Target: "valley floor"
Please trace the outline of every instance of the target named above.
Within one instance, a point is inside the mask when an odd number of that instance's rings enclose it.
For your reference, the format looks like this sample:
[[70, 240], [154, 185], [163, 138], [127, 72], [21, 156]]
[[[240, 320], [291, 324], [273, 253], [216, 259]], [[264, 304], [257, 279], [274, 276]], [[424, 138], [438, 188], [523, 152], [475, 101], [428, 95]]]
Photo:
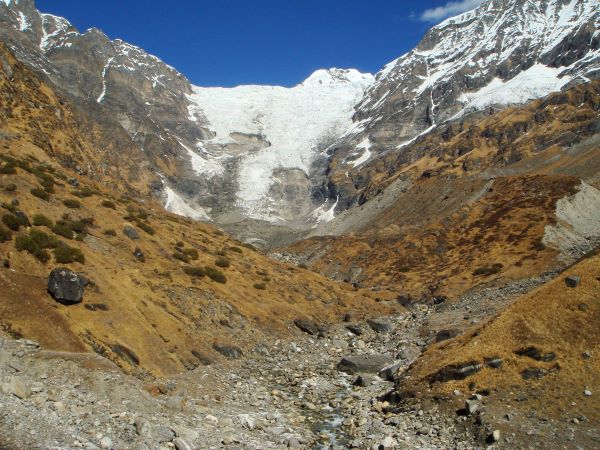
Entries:
[[[387, 362], [397, 364], [396, 382], [411, 384], [404, 372], [439, 335], [440, 328], [461, 332], [496, 314], [520, 295], [541, 285], [548, 278], [538, 278], [498, 288], [490, 287], [468, 294], [456, 303], [433, 306], [416, 305], [411, 312], [370, 325], [357, 318], [329, 329], [322, 339], [299, 333], [293, 341], [277, 341], [258, 346], [243, 359], [217, 365], [204, 366], [167, 380], [141, 380], [124, 374], [109, 361], [92, 354], [72, 354], [47, 351], [30, 341], [5, 338], [0, 339], [0, 448], [7, 449], [160, 449], [219, 448], [242, 449], [277, 448], [382, 448], [465, 449], [481, 446], [492, 433], [486, 415], [458, 415], [450, 404], [470, 399], [483, 406], [489, 401], [494, 414], [489, 421], [500, 420], [497, 399], [455, 391], [453, 401], [424, 401], [409, 399], [394, 402], [388, 394], [394, 390], [395, 381], [383, 381], [368, 364], [378, 367]], [[577, 440], [567, 429], [582, 426], [569, 422], [543, 421], [511, 410], [510, 416], [515, 433], [503, 434], [495, 445], [499, 448], [573, 448]], [[356, 386], [357, 375], [344, 374], [335, 367], [341, 359], [349, 356], [365, 357], [365, 372]], [[543, 427], [550, 438], [541, 442], [531, 437]], [[378, 333], [371, 328], [383, 328], [391, 330]]]

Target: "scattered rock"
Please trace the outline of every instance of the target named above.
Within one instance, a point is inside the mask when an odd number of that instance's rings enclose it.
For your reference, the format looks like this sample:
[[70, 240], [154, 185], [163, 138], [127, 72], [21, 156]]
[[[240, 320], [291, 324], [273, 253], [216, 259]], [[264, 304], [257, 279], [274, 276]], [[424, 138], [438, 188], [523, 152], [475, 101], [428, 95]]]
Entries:
[[346, 325], [346, 328], [352, 333], [357, 336], [361, 336], [363, 333], [364, 332], [361, 326], [357, 324], [348, 324], [350, 325]]
[[458, 333], [456, 330], [452, 330], [444, 329], [445, 330], [440, 330], [436, 335], [436, 337], [435, 342], [438, 343], [443, 341], [448, 340], [458, 335]]
[[138, 231], [136, 229], [129, 225], [125, 225], [123, 229], [123, 234], [129, 238], [133, 240], [138, 240], [140, 239], [140, 235]]
[[383, 319], [368, 319], [367, 322], [371, 329], [377, 333], [388, 333], [393, 331], [393, 325], [390, 321]]
[[109, 450], [111, 449], [113, 445], [111, 437], [105, 436], [100, 440], [100, 445], [102, 449]]
[[215, 343], [212, 348], [227, 358], [232, 359], [240, 359], [243, 354], [242, 350], [238, 347], [233, 345], [228, 345]]
[[145, 255], [142, 250], [138, 247], [137, 246], [134, 250], [133, 254], [136, 259], [141, 262], [145, 262]]
[[378, 374], [380, 370], [388, 365], [392, 362], [389, 357], [382, 355], [360, 355], [354, 356], [355, 355], [343, 357], [337, 366], [337, 370], [350, 374], [365, 373]]
[[531, 367], [533, 368], [528, 368], [523, 370], [521, 373], [522, 378], [525, 380], [541, 379], [542, 378], [548, 373], [546, 369]]
[[82, 301], [84, 293], [85, 281], [81, 276], [70, 270], [65, 268], [56, 268], [50, 273], [48, 283], [48, 291], [53, 298], [58, 302], [65, 305], [71, 305], [79, 303]]
[[482, 364], [475, 362], [468, 362], [468, 363], [457, 365], [450, 365], [445, 367], [441, 369], [431, 377], [431, 381], [436, 382], [446, 382], [452, 380], [462, 380], [476, 373], [482, 369]]
[[11, 394], [22, 400], [27, 398], [31, 396], [31, 390], [28, 384], [17, 377], [11, 377], [8, 381], [2, 384], [2, 392], [6, 394]]
[[570, 288], [576, 288], [580, 283], [580, 277], [578, 276], [569, 276], [565, 278], [565, 284]]
[[197, 450], [197, 448], [191, 443], [181, 438], [177, 438], [173, 440], [173, 444], [177, 450]]
[[586, 389], [585, 391], [584, 389], [584, 394], [587, 398], [588, 397], [592, 396], [592, 392], [590, 390]]
[[485, 363], [488, 367], [496, 369], [500, 369], [501, 368], [503, 364], [503, 360], [502, 359], [497, 357], [492, 357], [494, 358], [487, 358], [485, 359]]
[[478, 401], [474, 399], [469, 399], [465, 401], [465, 410], [468, 415], [472, 415], [480, 409], [480, 405]]
[[537, 361], [548, 362], [554, 361], [556, 358], [556, 354], [552, 352], [548, 353], [544, 353], [539, 349], [535, 347], [532, 346], [515, 351], [515, 354], [528, 357]]
[[488, 436], [487, 441], [487, 443], [492, 444], [500, 441], [500, 430], [495, 430]]
[[299, 318], [294, 320], [294, 325], [302, 331], [310, 335], [318, 335], [320, 330], [316, 323], [308, 319], [303, 318]]
[[394, 376], [401, 366], [401, 364], [399, 363], [394, 363], [389, 365], [388, 365], [381, 369], [378, 374], [380, 378], [386, 381], [394, 381]]

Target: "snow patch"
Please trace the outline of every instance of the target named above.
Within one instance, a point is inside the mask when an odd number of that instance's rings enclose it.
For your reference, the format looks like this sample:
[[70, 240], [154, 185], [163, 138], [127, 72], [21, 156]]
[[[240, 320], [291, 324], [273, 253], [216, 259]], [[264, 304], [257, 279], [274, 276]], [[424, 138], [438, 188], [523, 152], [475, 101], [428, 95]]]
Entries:
[[527, 70], [520, 73], [513, 78], [507, 81], [503, 81], [497, 78], [493, 79], [488, 85], [476, 92], [463, 94], [467, 104], [463, 111], [480, 110], [495, 104], [507, 105], [516, 104], [522, 104], [534, 99], [541, 98], [553, 92], [558, 91], [571, 80], [569, 77], [560, 78], [561, 71], [565, 69], [547, 67], [541, 64], [536, 64]]
[[318, 224], [332, 221], [335, 217], [335, 208], [337, 207], [339, 200], [339, 196], [338, 196], [335, 203], [331, 208], [327, 208], [329, 202], [327, 201], [313, 211], [311, 214], [314, 220], [315, 224], [313, 228], [317, 226]]
[[354, 168], [358, 167], [370, 159], [371, 155], [370, 149], [372, 144], [371, 143], [368, 136], [360, 143], [356, 147], [357, 150], [363, 149], [364, 151], [362, 155], [357, 159], [351, 162]]
[[210, 220], [209, 217], [202, 208], [193, 208], [182, 199], [177, 193], [167, 186], [166, 185], [165, 192], [167, 197], [165, 205], [165, 209], [175, 214], [187, 217], [196, 220]]
[[106, 79], [107, 71], [110, 65], [113, 61], [115, 57], [111, 57], [107, 62], [102, 72], [102, 80], [103, 86], [102, 91], [98, 98], [97, 99], [97, 103], [101, 103], [103, 100], [106, 94], [107, 90], [107, 84]]
[[[178, 139], [179, 144], [186, 150], [190, 158], [192, 168], [197, 175], [204, 175], [212, 178], [217, 175], [222, 175], [225, 169], [219, 160], [223, 157], [216, 157], [208, 154], [204, 148], [203, 144], [201, 142], [197, 142], [197, 146], [200, 151], [204, 151], [206, 158], [200, 155], [182, 142], [182, 141]], [[225, 155], [227, 158], [229, 155]]]

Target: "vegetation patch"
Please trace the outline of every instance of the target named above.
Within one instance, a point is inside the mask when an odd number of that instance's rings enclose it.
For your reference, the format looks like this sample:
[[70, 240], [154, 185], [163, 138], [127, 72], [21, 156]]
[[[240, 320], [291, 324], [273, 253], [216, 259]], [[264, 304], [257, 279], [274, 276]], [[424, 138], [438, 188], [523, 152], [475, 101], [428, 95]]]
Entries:
[[61, 242], [54, 250], [55, 261], [58, 263], [67, 264], [77, 262], [81, 264], [85, 264], [85, 258], [83, 254], [79, 248], [71, 247]]
[[226, 258], [222, 257], [218, 257], [215, 261], [215, 264], [217, 267], [226, 268], [230, 267], [230, 260]]
[[10, 183], [5, 186], [4, 185], [4, 190], [8, 192], [13, 192], [17, 190], [17, 188], [16, 184], [12, 183]]
[[219, 283], [226, 284], [227, 280], [224, 274], [219, 270], [208, 266], [204, 268], [204, 270], [205, 274], [212, 280]]
[[22, 213], [18, 215], [14, 214], [6, 214], [2, 217], [2, 221], [4, 225], [8, 228], [13, 231], [17, 231], [23, 226], [28, 226], [29, 222], [26, 216]]
[[200, 267], [193, 267], [187, 266], [189, 267], [184, 267], [183, 270], [187, 275], [194, 277], [203, 277], [207, 274], [206, 273], [204, 269]]
[[36, 226], [44, 226], [50, 228], [52, 228], [53, 224], [52, 220], [42, 214], [37, 214], [33, 216], [33, 224]]
[[45, 263], [50, 260], [50, 255], [47, 250], [57, 248], [61, 243], [57, 238], [42, 231], [37, 229], [32, 229], [28, 234], [20, 235], [16, 238], [15, 248], [19, 251], [26, 251], [43, 263]]
[[43, 189], [38, 188], [34, 188], [29, 191], [32, 195], [45, 201], [49, 201], [50, 197], [49, 193]]
[[101, 204], [101, 206], [107, 208], [115, 210], [116, 208], [116, 206], [114, 202], [107, 200], [103, 200]]
[[137, 221], [137, 223], [138, 227], [148, 234], [150, 235], [154, 235], [156, 232], [156, 230], [148, 224], [144, 222], [140, 221]]
[[505, 267], [500, 263], [496, 263], [490, 266], [483, 266], [476, 269], [473, 273], [474, 276], [489, 276], [500, 273], [503, 267]]
[[8, 229], [3, 226], [0, 226], [0, 243], [6, 242], [11, 240], [12, 238], [12, 232]]
[[256, 289], [259, 290], [266, 290], [267, 284], [263, 282], [259, 283], [256, 283], [252, 286]]
[[65, 199], [64, 201], [63, 199], [63, 203], [67, 208], [74, 209], [78, 209], [81, 207], [81, 203], [78, 200], [74, 199]]
[[116, 231], [113, 229], [108, 229], [104, 231], [103, 234], [107, 236], [113, 236], [113, 237], [117, 235]]

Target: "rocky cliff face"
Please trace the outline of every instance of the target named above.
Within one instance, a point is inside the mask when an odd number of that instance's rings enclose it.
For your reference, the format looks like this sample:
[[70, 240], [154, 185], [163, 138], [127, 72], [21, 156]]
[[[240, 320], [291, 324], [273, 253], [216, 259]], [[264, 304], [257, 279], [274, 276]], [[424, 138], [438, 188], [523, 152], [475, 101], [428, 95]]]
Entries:
[[600, 13], [595, 0], [487, 0], [477, 9], [447, 20], [431, 29], [415, 49], [390, 63], [376, 76], [376, 80], [356, 108], [354, 128], [348, 132], [326, 158], [330, 160], [329, 199], [339, 199], [337, 211], [344, 210], [360, 201], [361, 187], [370, 180], [363, 176], [364, 167], [386, 153], [401, 152], [419, 137], [450, 121], [460, 121], [464, 115], [476, 111], [484, 111], [512, 104], [521, 104], [574, 84], [597, 78], [600, 74], [600, 33], [598, 29]]

